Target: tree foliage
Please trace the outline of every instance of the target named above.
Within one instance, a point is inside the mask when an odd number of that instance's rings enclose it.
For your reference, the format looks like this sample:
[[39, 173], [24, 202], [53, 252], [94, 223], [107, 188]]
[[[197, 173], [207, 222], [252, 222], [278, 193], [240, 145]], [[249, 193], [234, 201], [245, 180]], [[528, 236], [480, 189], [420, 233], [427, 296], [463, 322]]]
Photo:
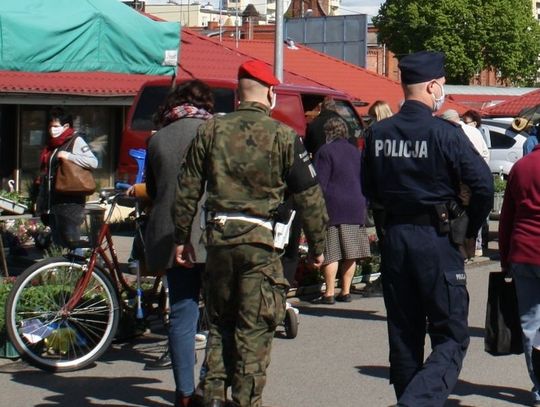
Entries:
[[468, 84], [472, 77], [484, 69], [496, 69], [502, 80], [506, 80], [516, 85], [531, 85], [535, 83], [539, 67], [540, 43], [540, 25], [533, 16], [530, 0], [388, 0], [379, 8], [379, 14], [372, 19], [379, 32], [379, 37], [397, 57], [420, 50], [432, 50], [441, 51], [446, 54], [446, 64], [447, 82], [455, 84]]

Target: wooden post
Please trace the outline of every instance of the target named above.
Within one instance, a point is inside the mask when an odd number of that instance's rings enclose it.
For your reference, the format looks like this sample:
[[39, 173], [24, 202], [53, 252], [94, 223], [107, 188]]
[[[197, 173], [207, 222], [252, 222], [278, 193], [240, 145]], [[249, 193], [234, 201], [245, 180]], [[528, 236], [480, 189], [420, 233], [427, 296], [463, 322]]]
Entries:
[[0, 233], [0, 259], [4, 273], [5, 277], [9, 277], [9, 274], [7, 265], [3, 243], [2, 235]]

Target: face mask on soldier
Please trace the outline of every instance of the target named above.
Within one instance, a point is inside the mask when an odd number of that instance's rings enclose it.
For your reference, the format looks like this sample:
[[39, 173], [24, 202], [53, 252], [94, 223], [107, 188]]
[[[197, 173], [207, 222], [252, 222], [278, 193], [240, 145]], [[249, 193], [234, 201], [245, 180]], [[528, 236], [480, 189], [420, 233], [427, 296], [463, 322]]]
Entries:
[[432, 108], [433, 112], [437, 111], [441, 108], [445, 101], [445, 91], [443, 86], [436, 81], [432, 83], [434, 83], [438, 85], [440, 87], [441, 91], [441, 96], [438, 98], [435, 97], [434, 93], [430, 94], [433, 100], [433, 104]]
[[270, 108], [272, 111], [275, 107], [276, 103], [276, 95], [274, 92], [274, 88], [272, 87], [269, 88], [268, 96], [268, 100], [270, 104]]

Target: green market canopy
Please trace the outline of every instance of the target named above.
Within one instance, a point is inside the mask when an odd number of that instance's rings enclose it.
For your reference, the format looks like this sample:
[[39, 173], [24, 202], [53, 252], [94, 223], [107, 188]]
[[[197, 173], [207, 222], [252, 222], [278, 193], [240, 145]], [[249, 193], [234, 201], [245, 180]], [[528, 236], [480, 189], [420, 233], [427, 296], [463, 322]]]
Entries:
[[0, 70], [35, 72], [82, 71], [99, 71], [157, 75], [173, 75], [176, 71], [180, 39], [180, 24], [175, 22], [160, 22], [154, 21], [117, 0], [0, 0]]

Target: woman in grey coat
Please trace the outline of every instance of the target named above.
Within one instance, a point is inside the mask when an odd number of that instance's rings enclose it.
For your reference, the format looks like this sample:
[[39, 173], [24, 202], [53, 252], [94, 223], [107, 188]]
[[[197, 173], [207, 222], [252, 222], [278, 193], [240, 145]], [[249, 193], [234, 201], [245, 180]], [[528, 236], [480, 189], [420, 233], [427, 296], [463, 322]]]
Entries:
[[45, 224], [51, 226], [53, 242], [58, 246], [69, 247], [74, 243], [80, 240], [80, 228], [84, 218], [84, 208], [86, 200], [86, 195], [80, 194], [69, 194], [57, 192], [55, 188], [58, 169], [63, 160], [71, 161], [81, 167], [94, 170], [98, 165], [98, 161], [81, 135], [74, 130], [73, 119], [72, 115], [58, 107], [51, 109], [49, 116], [49, 124], [48, 128], [49, 136], [47, 143], [40, 155], [40, 162], [41, 176], [38, 180], [39, 191], [36, 204], [36, 212]]
[[160, 108], [157, 118], [163, 127], [149, 139], [146, 161], [146, 184], [147, 192], [153, 203], [150, 213], [145, 234], [146, 267], [153, 274], [166, 274], [169, 287], [170, 311], [170, 322], [168, 331], [170, 352], [176, 386], [175, 406], [189, 406], [195, 389], [194, 378], [195, 354], [195, 337], [199, 312], [198, 307], [201, 277], [206, 255], [204, 247], [200, 242], [201, 232], [199, 219], [195, 219], [192, 228], [192, 240], [196, 251], [195, 268], [186, 268], [176, 265], [174, 261], [175, 244], [173, 239], [174, 229], [172, 214], [172, 208], [178, 176], [183, 159], [201, 123], [211, 117], [213, 109], [213, 96], [210, 88], [202, 81], [192, 80], [175, 89], [169, 96], [164, 106]]

